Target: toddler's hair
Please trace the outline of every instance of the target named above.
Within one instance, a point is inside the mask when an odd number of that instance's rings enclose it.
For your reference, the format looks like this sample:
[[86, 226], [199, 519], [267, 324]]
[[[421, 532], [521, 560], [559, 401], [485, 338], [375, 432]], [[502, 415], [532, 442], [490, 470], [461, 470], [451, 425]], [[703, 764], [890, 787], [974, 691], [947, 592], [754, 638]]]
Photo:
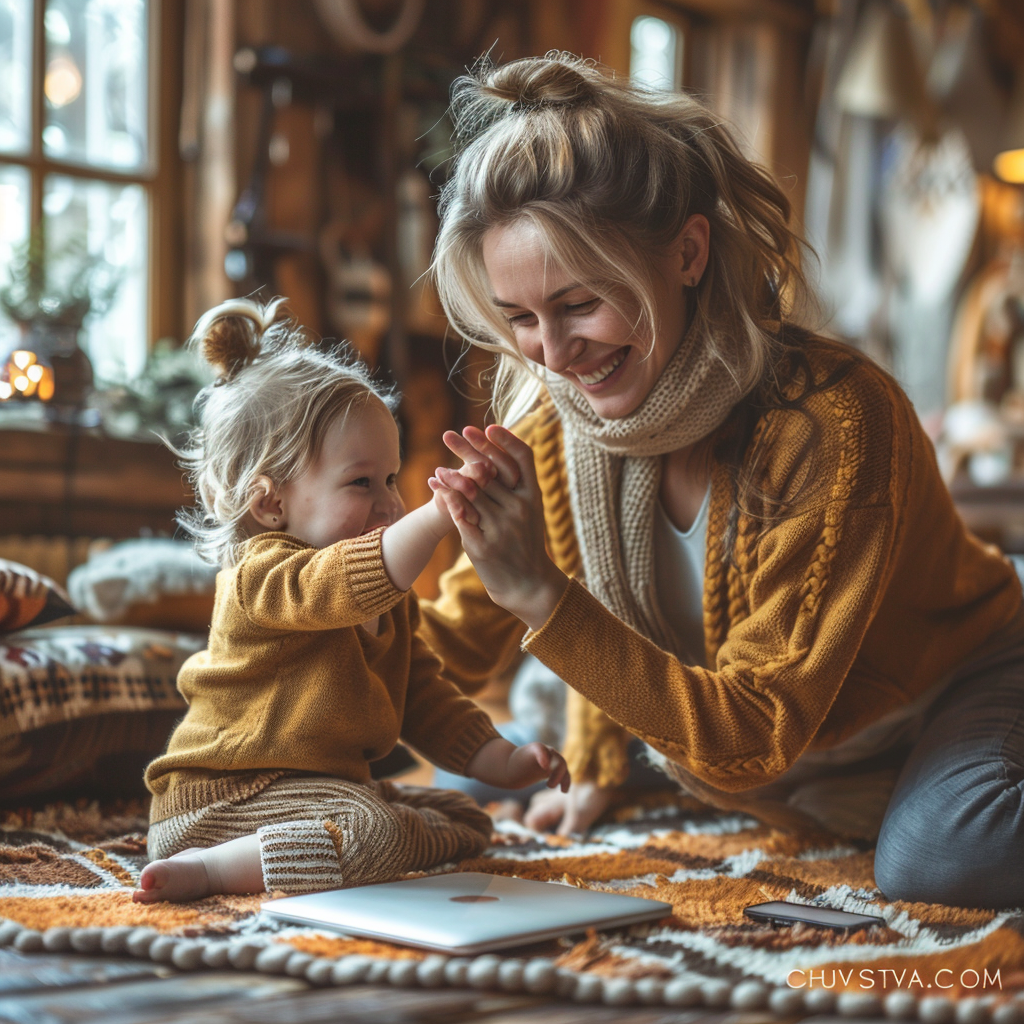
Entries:
[[243, 524], [260, 475], [269, 477], [277, 488], [301, 474], [316, 460], [328, 428], [354, 406], [378, 399], [394, 414], [398, 404], [397, 391], [380, 385], [347, 343], [320, 342], [294, 320], [281, 297], [264, 304], [248, 299], [229, 300], [208, 311], [198, 321], [189, 342], [217, 372], [218, 378], [199, 393], [195, 403], [197, 425], [183, 450], [176, 450], [195, 493], [196, 508], [181, 511], [176, 520], [193, 537], [197, 553], [208, 562], [226, 567], [234, 565], [248, 536]]

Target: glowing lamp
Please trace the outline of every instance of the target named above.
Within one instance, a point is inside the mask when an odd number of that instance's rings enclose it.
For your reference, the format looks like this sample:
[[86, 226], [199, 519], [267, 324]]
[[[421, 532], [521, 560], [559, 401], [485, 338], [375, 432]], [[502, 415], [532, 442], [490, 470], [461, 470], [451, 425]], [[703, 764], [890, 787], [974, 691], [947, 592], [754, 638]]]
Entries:
[[1004, 130], [1003, 149], [995, 159], [993, 167], [997, 176], [1004, 181], [1013, 184], [1024, 184], [1024, 66], [1018, 72], [1015, 92], [1011, 101]]
[[48, 364], [40, 361], [34, 352], [22, 348], [10, 353], [5, 365], [0, 366], [0, 402], [7, 401], [13, 398], [36, 398], [47, 403], [52, 398], [55, 391], [53, 369]]

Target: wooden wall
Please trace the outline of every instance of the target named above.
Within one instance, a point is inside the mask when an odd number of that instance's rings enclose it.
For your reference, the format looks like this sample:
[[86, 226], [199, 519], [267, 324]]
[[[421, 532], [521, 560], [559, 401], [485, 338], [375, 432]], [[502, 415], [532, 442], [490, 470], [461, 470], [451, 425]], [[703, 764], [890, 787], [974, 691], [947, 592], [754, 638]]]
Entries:
[[[366, 56], [347, 52], [326, 31], [311, 0], [187, 0], [186, 53], [192, 53], [192, 74], [186, 63], [184, 139], [191, 124], [197, 143], [190, 155], [185, 321], [192, 324], [202, 311], [229, 294], [245, 294], [262, 283], [271, 294], [285, 294], [301, 322], [327, 337], [348, 336], [366, 359], [397, 378], [404, 395], [405, 464], [401, 489], [410, 507], [429, 499], [426, 478], [438, 463], [450, 462], [440, 432], [469, 422], [483, 423], [487, 393], [476, 382], [488, 359], [453, 342], [430, 289], [414, 282], [424, 268], [436, 223], [430, 198], [438, 190], [426, 175], [444, 139], [429, 130], [442, 117], [448, 82], [485, 50], [504, 60], [561, 48], [600, 60], [619, 74], [629, 74], [629, 32], [633, 18], [647, 12], [674, 20], [684, 30], [684, 84], [704, 94], [751, 136], [755, 152], [790, 181], [795, 209], [801, 208], [811, 117], [801, 107], [804, 57], [810, 33], [811, 15], [805, 0], [427, 0], [427, 14], [412, 43], [395, 57]], [[238, 70], [250, 65], [270, 45], [285, 50], [314, 74], [339, 75], [350, 83], [349, 96], [339, 95], [334, 85], [321, 93], [334, 99], [310, 99], [297, 84], [268, 108], [267, 76]], [[225, 257], [233, 247], [242, 251], [258, 236], [278, 248], [261, 247], [261, 267], [234, 281], [225, 272]], [[417, 584], [421, 593], [434, 593], [437, 576], [458, 552], [454, 536]], [[396, 0], [360, 0], [369, 21], [385, 27], [394, 15]], [[250, 225], [239, 217], [239, 198], [256, 186], [260, 204], [258, 221]], [[338, 300], [348, 282], [349, 291], [378, 296], [362, 303]], [[465, 370], [456, 380], [448, 380], [453, 365]], [[237, 54], [249, 50], [249, 65]]]

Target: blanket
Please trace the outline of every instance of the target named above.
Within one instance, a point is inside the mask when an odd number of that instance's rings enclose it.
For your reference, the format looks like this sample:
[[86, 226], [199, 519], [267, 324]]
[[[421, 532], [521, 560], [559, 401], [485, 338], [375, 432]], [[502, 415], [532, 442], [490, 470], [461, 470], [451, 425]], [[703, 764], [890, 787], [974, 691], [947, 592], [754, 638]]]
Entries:
[[[214, 897], [183, 904], [134, 905], [130, 897], [146, 858], [146, 805], [142, 802], [53, 804], [40, 809], [0, 811], [0, 943], [17, 949], [127, 954], [190, 969], [237, 967], [305, 977], [319, 986], [367, 982], [525, 991], [584, 1002], [769, 1010], [790, 1016], [831, 1013], [854, 1017], [916, 1018], [934, 1024], [1014, 1024], [1024, 1020], [1024, 910], [989, 911], [885, 901], [873, 882], [871, 848], [820, 832], [781, 832], [740, 814], [712, 810], [678, 794], [663, 794], [620, 808], [582, 839], [536, 834], [513, 822], [499, 822], [485, 855], [443, 869], [480, 871], [655, 898], [672, 905], [672, 915], [662, 921], [474, 957], [448, 957], [307, 927], [274, 923], [259, 911], [271, 894]], [[849, 934], [803, 925], [773, 928], [745, 917], [743, 908], [774, 899], [878, 915], [886, 923]]]

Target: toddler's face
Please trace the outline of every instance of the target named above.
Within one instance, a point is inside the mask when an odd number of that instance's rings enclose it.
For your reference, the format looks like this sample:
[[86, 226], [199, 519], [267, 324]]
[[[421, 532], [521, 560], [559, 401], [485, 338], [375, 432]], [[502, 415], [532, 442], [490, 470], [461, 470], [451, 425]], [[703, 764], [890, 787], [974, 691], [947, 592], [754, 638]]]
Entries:
[[373, 398], [366, 405], [353, 407], [346, 417], [335, 420], [329, 428], [317, 460], [304, 473], [285, 484], [279, 491], [284, 517], [279, 528], [316, 547], [325, 547], [340, 540], [353, 538], [382, 526], [390, 526], [406, 512], [395, 480], [400, 467], [398, 428], [391, 414], [379, 399]]

